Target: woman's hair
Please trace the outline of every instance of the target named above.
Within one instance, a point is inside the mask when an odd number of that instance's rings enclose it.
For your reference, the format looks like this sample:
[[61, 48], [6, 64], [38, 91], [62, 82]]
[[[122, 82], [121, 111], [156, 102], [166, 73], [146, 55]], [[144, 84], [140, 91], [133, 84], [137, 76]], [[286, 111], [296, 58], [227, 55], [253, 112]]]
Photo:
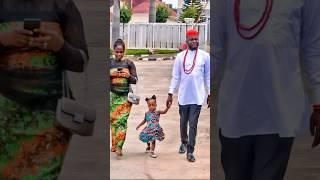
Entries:
[[125, 51], [125, 44], [123, 40], [121, 39], [117, 39], [114, 43], [114, 47], [113, 45], [114, 49], [118, 46], [122, 46]]
[[145, 100], [147, 102], [152, 99], [154, 99], [156, 102], [156, 96], [154, 95], [150, 98], [147, 97]]

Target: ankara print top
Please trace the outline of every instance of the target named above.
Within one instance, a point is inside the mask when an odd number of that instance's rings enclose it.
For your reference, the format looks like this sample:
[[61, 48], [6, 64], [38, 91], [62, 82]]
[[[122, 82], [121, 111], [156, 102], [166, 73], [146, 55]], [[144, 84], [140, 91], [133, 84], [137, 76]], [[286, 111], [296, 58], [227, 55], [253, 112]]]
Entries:
[[133, 62], [129, 60], [119, 60], [111, 59], [110, 68], [110, 72], [114, 71], [118, 71], [118, 68], [121, 68], [121, 72], [122, 71], [130, 73], [130, 77], [129, 78], [119, 77], [110, 77], [111, 83], [111, 84], [110, 88], [112, 92], [120, 95], [122, 94], [126, 94], [128, 93], [130, 88], [129, 85], [130, 84], [136, 84], [137, 82], [137, 77], [136, 68]]
[[12, 28], [19, 27], [23, 28], [23, 22], [25, 18], [36, 18], [41, 20], [41, 28], [57, 32], [64, 38], [65, 42], [61, 50], [57, 53], [37, 49], [23, 48], [11, 48], [0, 46], [0, 94], [8, 98], [26, 106], [48, 109], [52, 109], [56, 108], [56, 101], [61, 97], [62, 93], [61, 80], [62, 80], [61, 71], [64, 69], [72, 71], [82, 71], [84, 63], [88, 58], [88, 51], [84, 36], [82, 20], [80, 14], [75, 5], [72, 1], [68, 0], [0, 0], [0, 31], [7, 31]]

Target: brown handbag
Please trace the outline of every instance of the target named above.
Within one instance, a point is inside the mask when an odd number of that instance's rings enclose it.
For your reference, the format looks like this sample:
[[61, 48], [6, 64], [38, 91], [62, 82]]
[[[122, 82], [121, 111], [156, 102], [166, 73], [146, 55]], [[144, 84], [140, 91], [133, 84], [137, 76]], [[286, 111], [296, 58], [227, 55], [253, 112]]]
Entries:
[[[63, 96], [60, 100], [59, 98], [56, 111], [56, 119], [59, 124], [68, 129], [72, 132], [79, 135], [84, 136], [92, 136], [93, 134], [96, 117], [96, 110], [91, 107], [73, 99], [71, 97], [69, 89], [70, 85], [68, 79], [66, 71], [63, 71], [62, 78], [63, 76], [62, 84], [63, 92]], [[86, 95], [87, 93], [87, 74], [85, 69], [85, 84], [84, 97], [86, 103], [87, 101]]]

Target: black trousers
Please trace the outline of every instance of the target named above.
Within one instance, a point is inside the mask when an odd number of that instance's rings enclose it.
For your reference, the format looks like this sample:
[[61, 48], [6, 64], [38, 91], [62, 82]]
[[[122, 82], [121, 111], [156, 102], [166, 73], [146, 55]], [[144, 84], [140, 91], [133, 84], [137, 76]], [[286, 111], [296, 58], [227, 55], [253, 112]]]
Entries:
[[[202, 106], [200, 105], [193, 104], [189, 105], [179, 105], [180, 123], [180, 133], [181, 141], [183, 144], [187, 144], [187, 153], [192, 153], [194, 152], [194, 148], [196, 141], [197, 128], [198, 120]], [[188, 122], [189, 124], [189, 137], [187, 132], [188, 128]]]
[[225, 179], [228, 180], [282, 180], [284, 177], [288, 163], [291, 150], [294, 138], [280, 138], [277, 134], [248, 136], [237, 138], [228, 138], [223, 136], [220, 130], [220, 139], [222, 147], [221, 158], [222, 164], [225, 174]]

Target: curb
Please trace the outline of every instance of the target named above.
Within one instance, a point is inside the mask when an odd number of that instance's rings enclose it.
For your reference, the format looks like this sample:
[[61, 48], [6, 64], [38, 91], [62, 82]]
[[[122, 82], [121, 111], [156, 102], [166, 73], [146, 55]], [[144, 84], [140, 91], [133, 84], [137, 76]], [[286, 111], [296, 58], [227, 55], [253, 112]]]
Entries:
[[175, 60], [175, 56], [171, 56], [173, 57], [162, 57], [158, 58], [152, 57], [141, 57], [136, 60], [149, 61], [162, 61], [171, 60]]
[[152, 57], [151, 55], [151, 57], [148, 55], [129, 55], [124, 57], [134, 61], [162, 61], [171, 60], [175, 60], [176, 56], [176, 55], [164, 57]]

